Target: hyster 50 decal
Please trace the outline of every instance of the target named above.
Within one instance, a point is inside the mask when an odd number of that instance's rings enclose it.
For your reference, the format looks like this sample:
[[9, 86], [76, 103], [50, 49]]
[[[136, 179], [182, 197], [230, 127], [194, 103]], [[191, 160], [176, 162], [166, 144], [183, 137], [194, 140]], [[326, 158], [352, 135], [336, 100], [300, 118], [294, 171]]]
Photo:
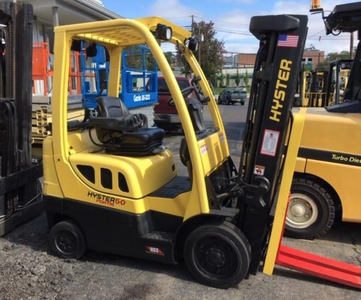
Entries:
[[116, 198], [114, 197], [108, 196], [93, 192], [88, 191], [88, 197], [90, 197], [96, 199], [96, 202], [103, 205], [112, 206], [112, 207], [115, 205], [125, 205], [126, 203], [127, 202], [123, 199]]
[[280, 65], [279, 71], [272, 103], [271, 114], [269, 118], [269, 119], [274, 121], [276, 122], [280, 122], [280, 117], [282, 113], [283, 103], [286, 97], [287, 83], [289, 81], [292, 62], [292, 61], [284, 59], [282, 59]]

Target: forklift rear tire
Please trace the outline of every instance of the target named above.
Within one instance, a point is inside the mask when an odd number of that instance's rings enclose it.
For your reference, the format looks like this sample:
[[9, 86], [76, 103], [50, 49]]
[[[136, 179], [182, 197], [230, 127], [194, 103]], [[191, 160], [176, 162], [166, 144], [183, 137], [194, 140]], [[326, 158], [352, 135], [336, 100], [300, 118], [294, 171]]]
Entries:
[[70, 220], [58, 222], [51, 230], [50, 235], [50, 243], [51, 247], [55, 254], [61, 258], [74, 259], [78, 259], [85, 253], [86, 249], [86, 244], [84, 235], [81, 229], [74, 222]]
[[330, 229], [334, 221], [335, 215], [335, 209], [333, 201], [327, 190], [318, 183], [310, 179], [302, 178], [294, 178], [291, 189], [291, 193], [289, 207], [286, 219], [285, 234], [287, 236], [297, 238], [305, 238], [310, 239], [319, 237], [327, 233]]
[[234, 225], [225, 221], [218, 223], [212, 223], [200, 226], [189, 234], [184, 247], [184, 257], [187, 267], [195, 278], [200, 282], [208, 286], [225, 289], [237, 285], [247, 275], [250, 262], [251, 250], [248, 240], [244, 234]]

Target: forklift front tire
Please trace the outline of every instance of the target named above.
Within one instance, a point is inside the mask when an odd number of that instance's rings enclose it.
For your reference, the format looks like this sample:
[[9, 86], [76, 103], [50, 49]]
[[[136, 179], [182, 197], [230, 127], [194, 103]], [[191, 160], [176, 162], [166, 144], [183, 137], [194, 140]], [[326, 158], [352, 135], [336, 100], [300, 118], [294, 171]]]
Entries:
[[327, 190], [318, 183], [310, 179], [304, 178], [295, 178], [292, 183], [290, 201], [286, 219], [285, 234], [287, 236], [297, 238], [317, 238], [327, 233], [330, 229], [334, 221], [335, 215], [335, 209], [333, 201]]
[[248, 272], [250, 262], [251, 250], [248, 240], [244, 234], [235, 226], [227, 221], [220, 223], [207, 224], [199, 227], [190, 233], [185, 243], [184, 250], [184, 257], [187, 267], [192, 274], [199, 282], [212, 287], [226, 289], [236, 285], [244, 279]]
[[51, 247], [55, 254], [61, 258], [70, 259], [78, 259], [85, 253], [86, 249], [86, 244], [84, 235], [80, 228], [74, 222], [70, 220], [58, 222], [51, 230], [50, 235], [50, 243]]

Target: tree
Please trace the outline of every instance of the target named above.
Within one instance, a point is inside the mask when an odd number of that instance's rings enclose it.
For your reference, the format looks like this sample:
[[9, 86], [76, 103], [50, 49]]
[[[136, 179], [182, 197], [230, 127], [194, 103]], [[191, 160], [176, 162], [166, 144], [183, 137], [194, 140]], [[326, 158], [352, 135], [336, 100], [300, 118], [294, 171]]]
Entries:
[[220, 79], [220, 87], [224, 88], [225, 86], [224, 80], [224, 76], [223, 72], [221, 72]]
[[211, 82], [213, 87], [217, 87], [219, 85], [217, 83], [218, 79], [217, 81], [217, 77], [215, 74], [211, 76]]
[[235, 78], [235, 83], [238, 88], [240, 81], [240, 76], [238, 68], [237, 71]]
[[[324, 61], [318, 64], [317, 69], [322, 71], [326, 71], [329, 70], [329, 64], [333, 61], [337, 60], [350, 59], [350, 52], [348, 51], [342, 51], [340, 52], [332, 52], [327, 54], [329, 55], [326, 56]], [[354, 58], [354, 55], [353, 56]]]
[[244, 81], [246, 88], [249, 86], [249, 76], [247, 68], [246, 70], [244, 78]]
[[[216, 39], [215, 36], [216, 33], [214, 27], [214, 23], [212, 22], [207, 23], [203, 21], [198, 23], [194, 21], [192, 25], [193, 31], [193, 35], [196, 37], [200, 44], [201, 67], [207, 79], [213, 78], [212, 76], [220, 73], [223, 67], [224, 63], [224, 59], [223, 55], [225, 52], [224, 43]], [[188, 64], [181, 53], [178, 50], [177, 56], [178, 64], [181, 70], [181, 72], [187, 76], [190, 76], [191, 72], [190, 68]], [[198, 61], [199, 57], [198, 49], [194, 54]], [[204, 36], [203, 41], [201, 41], [201, 36]]]
[[168, 62], [172, 69], [174, 69], [175, 66], [177, 62], [176, 56], [172, 53], [174, 52], [169, 51], [167, 52], [164, 53], [164, 54]]
[[326, 60], [328, 63], [335, 60], [345, 59], [349, 59], [350, 57], [350, 52], [348, 51], [341, 51], [340, 53], [334, 52], [329, 53], [326, 57]]
[[[129, 47], [125, 49], [127, 51], [126, 56], [126, 67], [141, 70], [145, 67], [148, 70], [154, 70], [154, 66], [155, 60], [152, 54], [148, 49], [148, 51], [144, 51], [145, 61], [145, 65], [144, 67], [143, 64], [143, 51], [138, 47], [136, 47], [132, 46], [134, 47]], [[167, 54], [166, 57], [168, 59]]]
[[226, 77], [226, 86], [229, 87], [230, 85], [230, 74], [227, 74]]

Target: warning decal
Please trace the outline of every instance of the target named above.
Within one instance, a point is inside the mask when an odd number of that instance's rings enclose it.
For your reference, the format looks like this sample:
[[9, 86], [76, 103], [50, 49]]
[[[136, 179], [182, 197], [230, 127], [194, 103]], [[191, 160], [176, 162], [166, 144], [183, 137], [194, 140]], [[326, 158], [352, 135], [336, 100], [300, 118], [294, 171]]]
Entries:
[[202, 145], [200, 148], [202, 156], [203, 155], [207, 153], [208, 151], [206, 144]]
[[261, 154], [271, 156], [275, 156], [279, 138], [280, 134], [280, 132], [278, 131], [270, 130], [266, 129], [264, 133], [263, 141], [262, 143]]
[[262, 175], [263, 176], [265, 172], [265, 168], [264, 166], [256, 165], [255, 164], [254, 174], [258, 175]]

